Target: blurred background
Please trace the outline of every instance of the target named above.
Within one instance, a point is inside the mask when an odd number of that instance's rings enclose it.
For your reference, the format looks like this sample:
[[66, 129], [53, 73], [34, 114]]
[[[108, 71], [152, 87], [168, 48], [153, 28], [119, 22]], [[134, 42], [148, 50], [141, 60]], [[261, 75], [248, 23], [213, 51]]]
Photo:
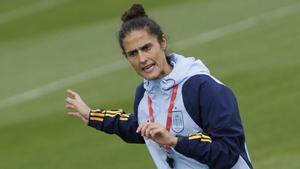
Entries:
[[[106, 0], [0, 0], [0, 152], [0, 169], [61, 169], [102, 168], [106, 169], [127, 168], [136, 169], [140, 168], [151, 169], [154, 165], [145, 145], [126, 144], [116, 136], [104, 134], [86, 126], [78, 119], [73, 119], [67, 116], [65, 106], [66, 90], [70, 88], [76, 90], [91, 107], [122, 108], [128, 113], [132, 112], [135, 87], [143, 80], [136, 75], [122, 55], [118, 45], [117, 35], [120, 25], [120, 15], [136, 1], [126, 0], [119, 1]], [[238, 99], [249, 151], [254, 168], [267, 169], [300, 168], [299, 124], [300, 76], [300, 42], [300, 0], [185, 0], [172, 0], [156, 1], [144, 0], [139, 2], [143, 4], [148, 14], [161, 25], [169, 39], [169, 51], [199, 58], [208, 66], [212, 74], [222, 81], [234, 91]]]

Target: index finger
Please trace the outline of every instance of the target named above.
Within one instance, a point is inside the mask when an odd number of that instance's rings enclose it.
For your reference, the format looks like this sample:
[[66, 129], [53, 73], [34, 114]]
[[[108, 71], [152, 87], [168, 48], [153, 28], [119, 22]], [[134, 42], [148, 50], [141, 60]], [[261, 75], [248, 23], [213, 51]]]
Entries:
[[67, 92], [69, 96], [73, 97], [77, 97], [78, 95], [79, 94], [74, 91], [70, 89], [68, 89]]
[[141, 132], [142, 128], [146, 125], [148, 125], [148, 123], [143, 123], [139, 125], [136, 131], [136, 133], [137, 133]]
[[143, 125], [144, 124], [140, 124], [137, 129], [136, 132], [137, 133], [139, 133]]

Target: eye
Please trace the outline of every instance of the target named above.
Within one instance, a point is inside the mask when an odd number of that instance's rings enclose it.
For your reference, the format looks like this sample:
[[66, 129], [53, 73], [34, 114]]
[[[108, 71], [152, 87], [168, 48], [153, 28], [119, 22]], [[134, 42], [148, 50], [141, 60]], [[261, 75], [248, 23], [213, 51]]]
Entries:
[[137, 55], [138, 51], [136, 50], [131, 51], [127, 52], [127, 56], [130, 57], [135, 57]]
[[152, 45], [151, 44], [148, 44], [144, 45], [141, 49], [141, 50], [146, 52], [150, 50], [151, 50]]

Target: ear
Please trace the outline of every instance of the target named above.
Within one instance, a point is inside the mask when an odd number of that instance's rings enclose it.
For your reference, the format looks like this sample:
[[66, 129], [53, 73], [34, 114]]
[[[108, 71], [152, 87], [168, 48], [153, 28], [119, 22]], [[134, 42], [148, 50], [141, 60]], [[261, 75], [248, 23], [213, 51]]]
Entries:
[[162, 39], [160, 43], [162, 49], [165, 50], [166, 50], [167, 46], [167, 39], [165, 34], [163, 34], [162, 37]]

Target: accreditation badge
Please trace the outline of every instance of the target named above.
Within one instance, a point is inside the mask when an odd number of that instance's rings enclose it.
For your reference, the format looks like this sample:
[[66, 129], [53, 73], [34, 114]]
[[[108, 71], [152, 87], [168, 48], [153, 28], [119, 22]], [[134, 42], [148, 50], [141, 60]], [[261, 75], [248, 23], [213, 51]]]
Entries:
[[173, 111], [172, 114], [172, 130], [177, 133], [179, 133], [184, 129], [184, 125], [183, 114], [181, 111]]

